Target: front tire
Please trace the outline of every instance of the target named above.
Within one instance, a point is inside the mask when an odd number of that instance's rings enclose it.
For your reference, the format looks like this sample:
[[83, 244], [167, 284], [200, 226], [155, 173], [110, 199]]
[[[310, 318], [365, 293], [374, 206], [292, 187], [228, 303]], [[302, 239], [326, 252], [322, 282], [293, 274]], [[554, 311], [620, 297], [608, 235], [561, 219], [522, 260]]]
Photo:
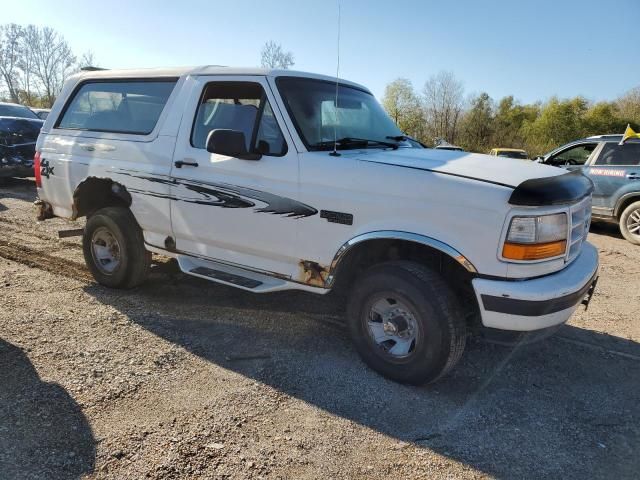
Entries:
[[118, 207], [108, 207], [99, 210], [90, 216], [86, 224], [83, 237], [83, 252], [87, 266], [98, 283], [113, 288], [132, 288], [142, 283], [147, 277], [151, 261], [151, 253], [145, 249], [142, 232], [137, 222], [129, 209]]
[[370, 367], [384, 376], [399, 382], [417, 385], [436, 381], [451, 370], [462, 356], [466, 341], [466, 327], [463, 314], [455, 296], [439, 274], [417, 263], [405, 261], [384, 263], [370, 268], [358, 279], [350, 297], [347, 311], [350, 334], [358, 353]]
[[625, 208], [620, 217], [619, 226], [621, 233], [626, 240], [635, 245], [640, 245], [640, 201], [636, 201]]

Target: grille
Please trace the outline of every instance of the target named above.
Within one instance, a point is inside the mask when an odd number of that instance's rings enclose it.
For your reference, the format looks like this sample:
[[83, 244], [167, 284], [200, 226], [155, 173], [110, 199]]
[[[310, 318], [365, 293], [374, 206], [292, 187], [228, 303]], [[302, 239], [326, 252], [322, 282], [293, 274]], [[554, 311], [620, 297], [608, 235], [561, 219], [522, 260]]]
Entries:
[[578, 256], [581, 250], [583, 242], [585, 241], [588, 234], [591, 220], [591, 206], [592, 200], [590, 195], [589, 197], [570, 208], [571, 222], [571, 230], [569, 246], [567, 257], [567, 262], [570, 262]]

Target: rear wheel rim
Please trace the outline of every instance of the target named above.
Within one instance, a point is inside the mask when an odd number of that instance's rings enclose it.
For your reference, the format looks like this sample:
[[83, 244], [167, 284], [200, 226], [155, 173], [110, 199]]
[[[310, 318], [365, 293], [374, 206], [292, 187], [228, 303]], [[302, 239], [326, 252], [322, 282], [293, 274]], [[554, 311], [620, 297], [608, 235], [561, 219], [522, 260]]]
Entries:
[[106, 227], [100, 227], [94, 231], [91, 240], [91, 251], [94, 263], [102, 274], [111, 275], [121, 265], [121, 248], [119, 243], [115, 236]]
[[394, 293], [382, 293], [373, 297], [365, 310], [364, 322], [369, 339], [381, 356], [389, 361], [403, 361], [413, 356], [417, 350], [422, 337], [420, 326], [415, 313], [408, 303]]
[[626, 227], [628, 232], [636, 237], [640, 237], [640, 208], [639, 208], [629, 212], [631, 213], [627, 216], [626, 223]]

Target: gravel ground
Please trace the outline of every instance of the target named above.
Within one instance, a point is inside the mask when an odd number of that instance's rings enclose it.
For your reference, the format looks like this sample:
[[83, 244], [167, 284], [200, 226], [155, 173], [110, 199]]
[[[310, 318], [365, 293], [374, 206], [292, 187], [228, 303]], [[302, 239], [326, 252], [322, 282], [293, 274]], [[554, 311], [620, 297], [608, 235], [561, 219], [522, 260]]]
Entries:
[[84, 265], [78, 238], [58, 240], [57, 230], [79, 226], [59, 219], [36, 223], [33, 212], [34, 188], [31, 181], [12, 180], [0, 190], [0, 478], [56, 479], [61, 478], [349, 478], [638, 478], [640, 470], [640, 249], [622, 240], [614, 226], [594, 226], [590, 238], [601, 253], [601, 280], [588, 312], [579, 312], [556, 335], [535, 344], [506, 347], [471, 338], [463, 360], [451, 375], [431, 387], [407, 387], [386, 380], [366, 368], [351, 347], [342, 324], [342, 306], [335, 298], [288, 292], [258, 296], [182, 275], [171, 260], [156, 257], [151, 278], [144, 286], [125, 292], [106, 289], [93, 282]]

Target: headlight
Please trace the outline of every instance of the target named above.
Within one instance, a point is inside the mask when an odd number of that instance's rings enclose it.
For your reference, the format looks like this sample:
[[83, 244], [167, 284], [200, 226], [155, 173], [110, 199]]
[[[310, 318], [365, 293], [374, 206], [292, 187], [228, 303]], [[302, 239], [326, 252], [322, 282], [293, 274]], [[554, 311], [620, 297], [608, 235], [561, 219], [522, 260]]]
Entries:
[[512, 218], [504, 245], [502, 254], [503, 258], [524, 261], [539, 260], [563, 255], [566, 251], [568, 228], [567, 213], [538, 216], [516, 216]]

